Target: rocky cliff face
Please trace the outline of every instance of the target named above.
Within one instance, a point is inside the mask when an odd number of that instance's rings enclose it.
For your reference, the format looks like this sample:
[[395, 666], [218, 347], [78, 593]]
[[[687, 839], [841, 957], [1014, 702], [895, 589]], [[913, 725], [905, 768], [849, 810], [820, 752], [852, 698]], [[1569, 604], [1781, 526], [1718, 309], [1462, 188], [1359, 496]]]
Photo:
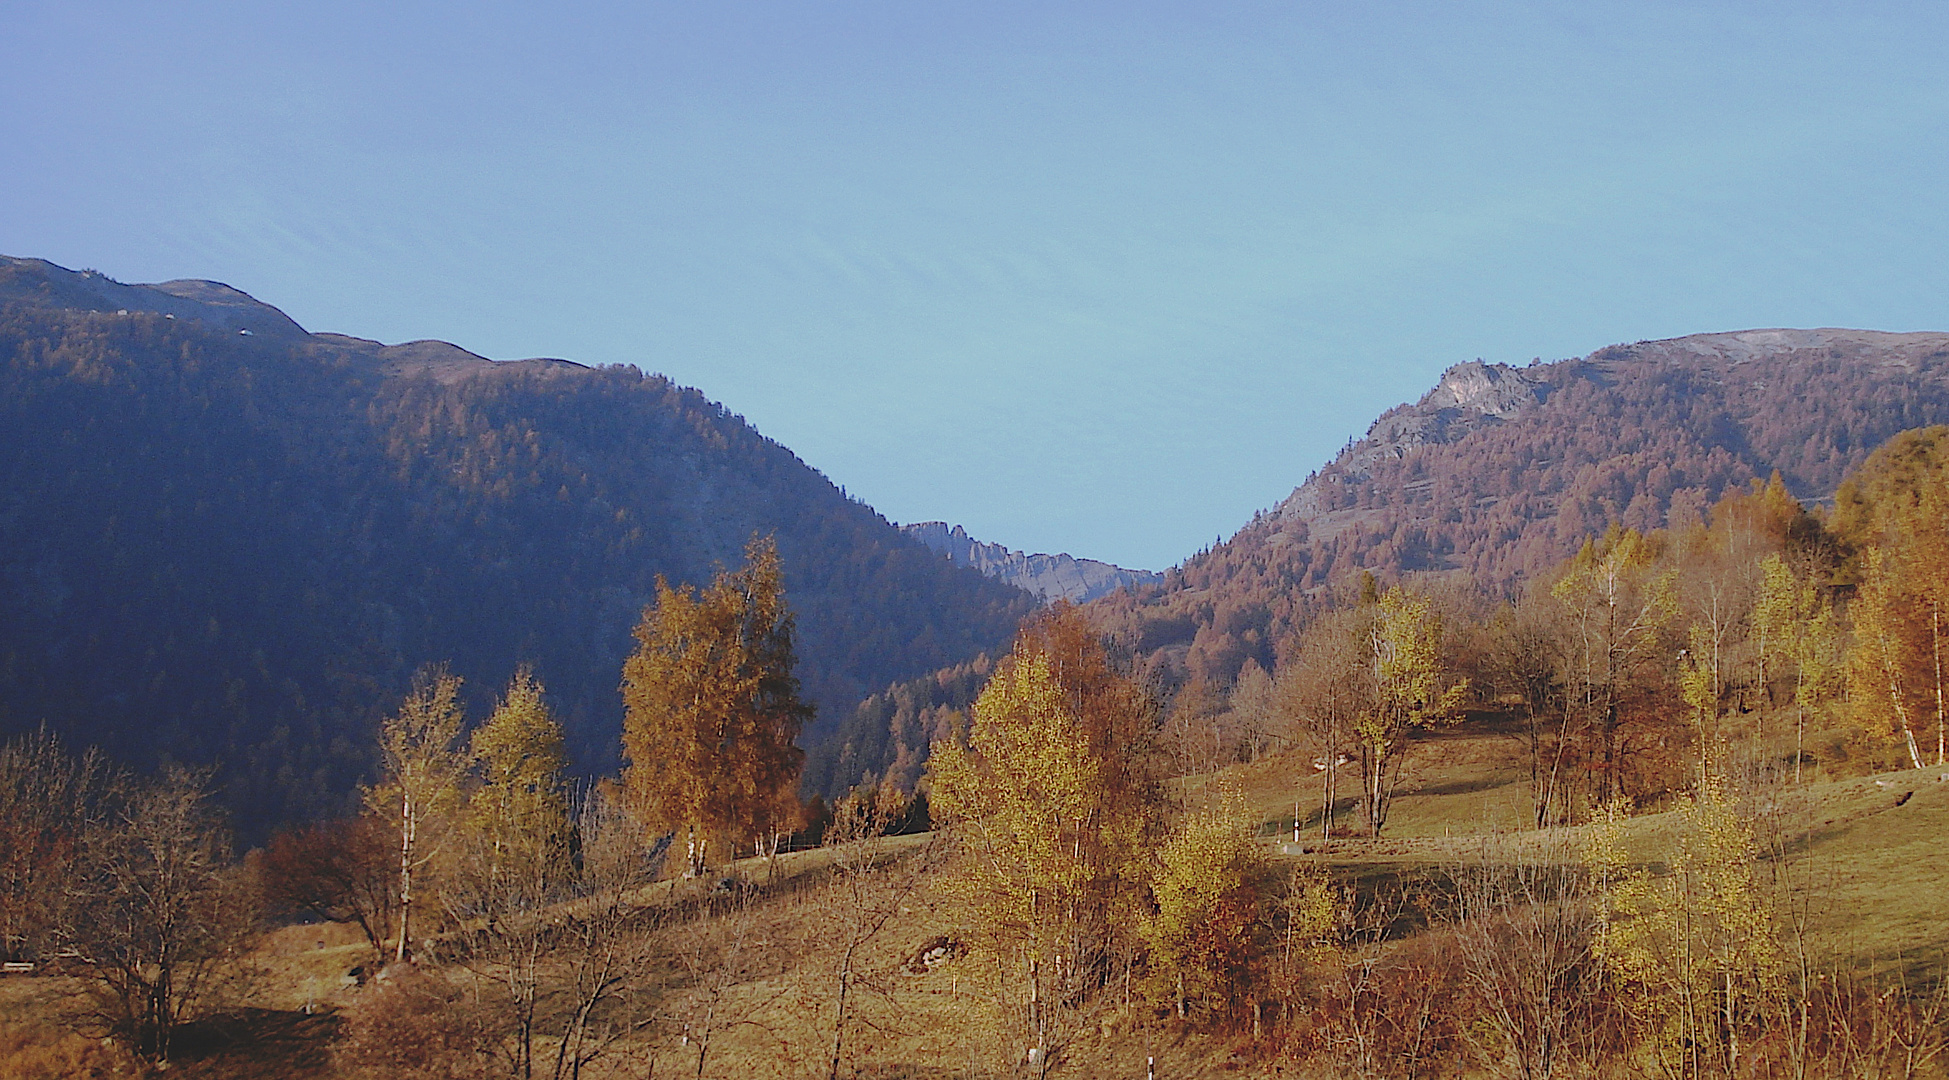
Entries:
[[[1348, 478], [1369, 479], [1377, 463], [1403, 460], [1412, 451], [1424, 445], [1452, 443], [1473, 432], [1513, 418], [1545, 400], [1555, 385], [1554, 366], [1538, 365], [1522, 368], [1477, 361], [1455, 365], [1445, 372], [1438, 384], [1413, 405], [1398, 406], [1381, 415], [1363, 438], [1349, 445], [1331, 466]], [[1312, 518], [1326, 512], [1317, 473], [1272, 511], [1280, 520]]]
[[985, 575], [1034, 593], [1046, 604], [1061, 598], [1081, 604], [1127, 585], [1161, 583], [1163, 575], [1149, 571], [1128, 569], [1095, 560], [1075, 558], [1067, 554], [1029, 554], [971, 538], [962, 527], [936, 521], [903, 526], [903, 531], [936, 552], [944, 555], [957, 566], [973, 567]]

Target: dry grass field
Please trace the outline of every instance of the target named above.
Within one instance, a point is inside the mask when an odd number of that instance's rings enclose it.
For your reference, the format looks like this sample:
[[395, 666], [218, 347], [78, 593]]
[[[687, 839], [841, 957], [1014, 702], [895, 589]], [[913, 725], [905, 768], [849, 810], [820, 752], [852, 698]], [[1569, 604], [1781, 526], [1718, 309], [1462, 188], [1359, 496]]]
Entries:
[[[662, 988], [644, 1010], [658, 1019], [625, 1038], [583, 1076], [810, 1077], [830, 1071], [832, 996], [853, 903], [833, 881], [829, 851], [807, 851], [738, 864], [725, 872], [749, 883], [747, 904], [711, 901], [702, 882], [660, 883], [636, 897], [640, 905], [665, 912], [649, 964]], [[1949, 969], [1949, 785], [1940, 769], [1837, 780], [1818, 779], [1772, 796], [1761, 829], [1785, 901], [1809, 912], [1809, 946], [1832, 966], [1931, 983]], [[1466, 730], [1426, 740], [1415, 748], [1385, 838], [1318, 844], [1318, 775], [1279, 755], [1180, 783], [1179, 798], [1193, 805], [1227, 791], [1256, 818], [1275, 871], [1311, 866], [1368, 888], [1403, 879], [1438, 888], [1445, 875], [1472, 863], [1513, 857], [1573, 858], [1585, 841], [1584, 830], [1522, 831], [1528, 803], [1515, 741]], [[916, 961], [929, 946], [973, 937], [941, 875], [920, 874], [897, 897], [898, 915], [860, 943], [853, 960], [852, 1012], [841, 1075], [954, 1079], [1008, 1075], [1020, 1060], [1019, 1009], [993, 959], [962, 950], [931, 966]], [[262, 938], [240, 977], [211, 999], [219, 1017], [193, 1025], [166, 1076], [221, 1078], [377, 1076], [331, 1056], [333, 1036], [380, 992], [347, 974], [370, 958], [364, 942], [344, 926], [279, 928]], [[1181, 1033], [1136, 999], [1117, 999], [1090, 1016], [1068, 1049], [1062, 1075], [1140, 1078], [1152, 1058], [1159, 1078], [1294, 1075], [1291, 1065], [1257, 1062], [1240, 1040]], [[0, 1074], [23, 1077], [152, 1075], [121, 1050], [69, 1030], [84, 1001], [83, 984], [69, 977], [0, 978]], [[1633, 858], [1657, 868], [1676, 836], [1675, 812], [1630, 818], [1623, 839]], [[928, 836], [883, 840], [884, 884], [929, 855]], [[488, 991], [463, 964], [441, 973], [462, 1003]], [[1292, 844], [1295, 796], [1300, 800], [1303, 844]], [[708, 922], [694, 914], [715, 902]]]

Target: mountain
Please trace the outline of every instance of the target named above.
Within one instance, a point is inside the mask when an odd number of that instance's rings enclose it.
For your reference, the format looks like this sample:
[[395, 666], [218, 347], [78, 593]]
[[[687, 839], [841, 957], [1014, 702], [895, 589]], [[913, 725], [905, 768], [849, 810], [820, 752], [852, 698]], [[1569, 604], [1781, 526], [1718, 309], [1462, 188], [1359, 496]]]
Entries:
[[1579, 359], [1521, 366], [1472, 362], [1451, 367], [1420, 401], [1392, 409], [1281, 502], [1220, 544], [1168, 573], [1164, 584], [1111, 594], [1090, 605], [1095, 618], [1164, 679], [1227, 687], [1248, 658], [1270, 671], [1282, 642], [1327, 600], [1329, 592], [1364, 568], [1384, 578], [1459, 570], [1490, 591], [1512, 596], [1528, 576], [1553, 565], [1612, 523], [1643, 529], [1694, 520], [1720, 496], [1778, 471], [1790, 491], [1804, 500], [1823, 500], [1873, 448], [1902, 429], [1949, 421], [1949, 333], [1767, 329], [1610, 346]]
[[987, 576], [1027, 590], [1047, 604], [1061, 598], [1079, 604], [1127, 585], [1161, 583], [1164, 576], [1156, 572], [1127, 569], [1092, 559], [1078, 559], [1066, 554], [1027, 554], [996, 544], [973, 540], [961, 526], [935, 521], [902, 526], [902, 530], [957, 566], [972, 567]]
[[307, 331], [275, 309], [216, 282], [126, 285], [36, 260], [0, 259], [0, 736], [43, 723], [139, 765], [166, 759], [219, 764], [227, 801], [255, 826], [342, 807], [369, 769], [373, 729], [422, 664], [447, 661], [465, 680], [478, 717], [520, 663], [532, 664], [565, 722], [576, 766], [589, 773], [615, 767], [621, 663], [657, 577], [698, 584], [737, 559], [753, 534], [775, 534], [798, 627], [799, 676], [821, 713], [805, 738], [816, 743], [873, 691], [998, 651], [1036, 601], [1029, 593], [948, 563], [702, 393], [626, 366], [592, 368], [559, 360], [491, 361], [441, 341], [395, 345]]

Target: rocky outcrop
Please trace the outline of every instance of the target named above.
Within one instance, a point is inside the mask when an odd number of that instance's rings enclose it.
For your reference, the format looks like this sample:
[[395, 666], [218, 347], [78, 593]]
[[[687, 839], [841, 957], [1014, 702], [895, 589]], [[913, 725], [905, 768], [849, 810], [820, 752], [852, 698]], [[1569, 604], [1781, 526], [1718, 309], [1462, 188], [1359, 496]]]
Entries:
[[1128, 585], [1162, 582], [1162, 574], [1124, 568], [1096, 560], [1075, 558], [1067, 554], [1026, 554], [1000, 545], [973, 540], [962, 527], [936, 521], [903, 526], [903, 531], [959, 566], [971, 567], [986, 575], [1036, 594], [1046, 604], [1062, 598], [1080, 604]]

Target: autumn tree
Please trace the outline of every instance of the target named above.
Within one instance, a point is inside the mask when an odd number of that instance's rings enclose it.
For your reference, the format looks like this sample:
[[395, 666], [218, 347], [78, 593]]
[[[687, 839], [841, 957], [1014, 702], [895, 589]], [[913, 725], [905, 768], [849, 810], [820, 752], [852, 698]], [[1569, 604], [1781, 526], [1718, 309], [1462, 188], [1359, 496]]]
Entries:
[[1485, 629], [1486, 646], [1479, 670], [1489, 689], [1516, 708], [1528, 770], [1533, 824], [1540, 829], [1568, 819], [1566, 772], [1574, 743], [1567, 692], [1567, 654], [1560, 609], [1544, 589], [1531, 588], [1513, 605], [1495, 614]]
[[1353, 733], [1363, 776], [1362, 810], [1372, 834], [1378, 836], [1385, 824], [1411, 730], [1458, 720], [1467, 685], [1450, 676], [1442, 653], [1443, 625], [1428, 596], [1403, 588], [1394, 588], [1381, 595], [1365, 644], [1369, 652], [1365, 667], [1371, 688], [1369, 699], [1354, 717]]
[[933, 806], [957, 828], [965, 853], [958, 885], [990, 946], [1013, 958], [1026, 978], [1026, 1029], [1045, 1072], [1067, 1039], [1065, 1008], [1084, 991], [1088, 974], [1077, 959], [1089, 946], [1085, 911], [1102, 871], [1084, 857], [1087, 822], [1111, 809], [1101, 806], [1103, 768], [1054, 676], [1048, 655], [1035, 654], [1001, 664], [978, 700], [968, 745], [937, 745], [932, 756]]
[[1240, 1023], [1249, 1013], [1256, 1034], [1264, 991], [1267, 927], [1259, 909], [1265, 862], [1249, 818], [1238, 798], [1222, 797], [1220, 805], [1187, 815], [1162, 846], [1152, 886], [1156, 907], [1142, 923], [1140, 932], [1147, 949], [1147, 990], [1154, 1001], [1173, 1003], [1178, 1018], [1215, 1024]]
[[1779, 673], [1792, 679], [1795, 714], [1794, 781], [1801, 779], [1808, 709], [1818, 707], [1837, 693], [1843, 672], [1841, 628], [1833, 606], [1811, 572], [1797, 572], [1780, 553], [1772, 553], [1761, 562], [1761, 594], [1754, 611], [1755, 635], [1758, 640], [1761, 670]]
[[267, 903], [274, 911], [358, 926], [375, 955], [382, 953], [393, 935], [398, 905], [399, 872], [397, 831], [375, 814], [303, 825], [276, 832], [258, 858], [259, 877]]
[[1881, 447], [1843, 484], [1836, 497], [1835, 531], [1857, 551], [1845, 575], [1859, 584], [1851, 610], [1856, 640], [1848, 661], [1853, 710], [1866, 735], [1901, 738], [1911, 766], [1920, 767], [1925, 758], [1922, 742], [1933, 741], [1936, 763], [1942, 764], [1949, 737], [1949, 578], [1949, 426], [1903, 432]]
[[1642, 1029], [1647, 1046], [1665, 1076], [1740, 1076], [1741, 1060], [1777, 998], [1784, 958], [1774, 934], [1772, 903], [1759, 881], [1752, 818], [1734, 800], [1723, 777], [1708, 770], [1681, 806], [1679, 835], [1662, 877], [1630, 863], [1621, 847], [1623, 813], [1614, 803], [1591, 835], [1584, 861], [1601, 883], [1593, 950], [1619, 988]]
[[794, 742], [812, 709], [800, 700], [793, 653], [794, 622], [785, 602], [777, 547], [771, 539], [753, 539], [741, 569], [718, 573], [708, 589], [673, 588], [659, 578], [656, 598], [634, 633], [639, 645], [623, 668], [625, 781], [633, 801], [652, 828], [683, 833], [691, 872], [701, 872], [720, 845], [726, 854], [748, 844], [761, 849], [767, 839], [789, 831], [798, 809], [795, 789], [804, 754]]
[[1934, 636], [1927, 632], [1932, 621], [1915, 592], [1907, 587], [1900, 563], [1892, 564], [1883, 548], [1870, 548], [1864, 559], [1863, 578], [1850, 609], [1854, 624], [1854, 645], [1849, 655], [1848, 676], [1854, 710], [1868, 734], [1885, 737], [1890, 734], [1901, 737], [1910, 767], [1921, 768], [1923, 764], [1916, 732], [1926, 721], [1934, 701]]
[[1629, 701], [1652, 677], [1665, 653], [1662, 635], [1677, 616], [1673, 573], [1656, 566], [1656, 547], [1636, 530], [1613, 528], [1601, 538], [1588, 541], [1550, 589], [1562, 606], [1569, 622], [1574, 701], [1594, 733], [1597, 780], [1596, 800], [1602, 804], [1620, 790], [1620, 738]]
[[468, 745], [478, 780], [466, 796], [466, 811], [449, 882], [442, 895], [449, 912], [462, 925], [479, 927], [466, 964], [495, 991], [489, 1003], [506, 1025], [502, 1048], [516, 1075], [529, 1077], [535, 1073], [538, 1013], [548, 991], [545, 985], [553, 925], [541, 914], [551, 903], [572, 898], [570, 837], [563, 778], [562, 732], [546, 705], [541, 685], [525, 667], [515, 675], [490, 718], [473, 732]]
[[545, 701], [542, 684], [524, 666], [513, 678], [490, 718], [472, 733], [468, 748], [479, 775], [479, 785], [467, 795], [468, 825], [481, 842], [497, 876], [545, 877], [565, 851], [569, 829], [566, 792], [562, 773], [566, 763], [563, 732]]
[[449, 818], [459, 807], [469, 757], [459, 741], [465, 716], [458, 698], [461, 680], [442, 667], [422, 671], [396, 714], [382, 724], [380, 735], [382, 783], [366, 792], [367, 807], [397, 830], [398, 918], [394, 959], [403, 961], [408, 953], [412, 918], [422, 871], [446, 849]]

